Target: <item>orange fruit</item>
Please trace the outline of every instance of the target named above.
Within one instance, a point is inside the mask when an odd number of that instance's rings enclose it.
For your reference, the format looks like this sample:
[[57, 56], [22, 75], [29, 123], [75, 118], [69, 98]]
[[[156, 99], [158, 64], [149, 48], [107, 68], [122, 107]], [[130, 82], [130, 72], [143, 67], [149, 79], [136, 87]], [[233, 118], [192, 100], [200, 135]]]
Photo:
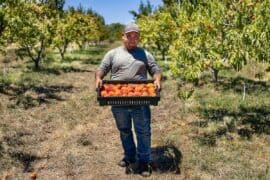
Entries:
[[128, 95], [129, 96], [134, 96], [134, 93], [133, 92], [129, 92]]
[[143, 91], [142, 94], [142, 96], [148, 96], [148, 95], [147, 91]]
[[141, 93], [139, 91], [135, 91], [134, 94], [136, 96], [141, 96]]
[[154, 87], [149, 87], [148, 90], [149, 93], [155, 93], [155, 91]]
[[128, 94], [128, 92], [129, 92], [127, 88], [123, 89], [123, 87], [121, 90], [122, 94]]
[[154, 92], [149, 92], [149, 96], [156, 96], [156, 93]]
[[113, 91], [109, 91], [108, 95], [111, 96], [115, 96], [114, 92]]
[[37, 173], [36, 172], [32, 172], [30, 175], [31, 180], [32, 179], [36, 179], [37, 177]]
[[101, 96], [105, 97], [108, 96], [107, 91], [106, 90], [102, 90], [101, 92]]
[[153, 87], [154, 89], [154, 84], [152, 83], [147, 83], [146, 87], [147, 86], [149, 88]]
[[114, 94], [116, 96], [121, 96], [121, 91], [120, 90], [116, 90]]

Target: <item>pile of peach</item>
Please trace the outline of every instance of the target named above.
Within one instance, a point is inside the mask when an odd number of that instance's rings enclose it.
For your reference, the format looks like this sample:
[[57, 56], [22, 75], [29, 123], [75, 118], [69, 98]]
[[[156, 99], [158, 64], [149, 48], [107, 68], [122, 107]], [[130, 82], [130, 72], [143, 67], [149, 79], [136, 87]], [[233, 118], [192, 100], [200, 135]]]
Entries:
[[102, 97], [121, 96], [156, 96], [156, 91], [153, 83], [144, 83], [136, 84], [132, 83], [122, 84], [108, 84], [110, 83], [102, 85], [101, 94]]

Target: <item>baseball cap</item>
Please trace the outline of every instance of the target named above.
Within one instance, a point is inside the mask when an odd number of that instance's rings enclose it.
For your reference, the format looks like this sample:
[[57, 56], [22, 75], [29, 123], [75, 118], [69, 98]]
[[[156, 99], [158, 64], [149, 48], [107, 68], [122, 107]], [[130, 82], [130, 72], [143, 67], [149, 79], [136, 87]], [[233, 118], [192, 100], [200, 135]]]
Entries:
[[137, 24], [133, 23], [130, 23], [126, 25], [124, 29], [124, 33], [132, 32], [136, 32], [139, 33], [139, 28]]

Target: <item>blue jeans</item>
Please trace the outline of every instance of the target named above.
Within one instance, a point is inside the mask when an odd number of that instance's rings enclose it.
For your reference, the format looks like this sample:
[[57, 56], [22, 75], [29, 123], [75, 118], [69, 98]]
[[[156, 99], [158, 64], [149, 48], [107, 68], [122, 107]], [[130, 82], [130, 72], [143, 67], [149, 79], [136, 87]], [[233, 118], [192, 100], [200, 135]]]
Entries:
[[[151, 114], [149, 106], [112, 106], [112, 112], [115, 119], [117, 127], [120, 132], [120, 137], [121, 139], [125, 157], [124, 158], [129, 161], [133, 161], [137, 158], [140, 162], [145, 163], [150, 163], [151, 143], [151, 128], [150, 124], [151, 120]], [[137, 140], [137, 149], [134, 141], [132, 131], [132, 120], [133, 123]]]

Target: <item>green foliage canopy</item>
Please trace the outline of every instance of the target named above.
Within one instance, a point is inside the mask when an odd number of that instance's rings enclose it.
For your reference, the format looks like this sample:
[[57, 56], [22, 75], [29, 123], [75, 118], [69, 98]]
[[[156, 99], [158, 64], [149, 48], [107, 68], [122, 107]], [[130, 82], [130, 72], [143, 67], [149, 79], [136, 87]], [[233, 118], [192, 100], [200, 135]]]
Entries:
[[246, 63], [254, 60], [257, 61], [269, 62], [269, 47], [270, 43], [269, 38], [269, 14], [270, 4], [269, 0], [253, 1], [249, 0], [241, 1], [226, 0], [226, 1], [211, 0], [207, 1], [199, 1], [185, 0], [183, 1], [166, 1], [165, 6], [156, 11], [151, 16], [144, 16], [138, 19], [138, 23], [142, 31], [142, 44], [169, 56], [171, 60], [171, 69], [174, 74], [184, 79], [191, 80], [197, 79], [204, 70], [210, 68], [217, 72], [225, 67], [231, 67], [239, 71]]

